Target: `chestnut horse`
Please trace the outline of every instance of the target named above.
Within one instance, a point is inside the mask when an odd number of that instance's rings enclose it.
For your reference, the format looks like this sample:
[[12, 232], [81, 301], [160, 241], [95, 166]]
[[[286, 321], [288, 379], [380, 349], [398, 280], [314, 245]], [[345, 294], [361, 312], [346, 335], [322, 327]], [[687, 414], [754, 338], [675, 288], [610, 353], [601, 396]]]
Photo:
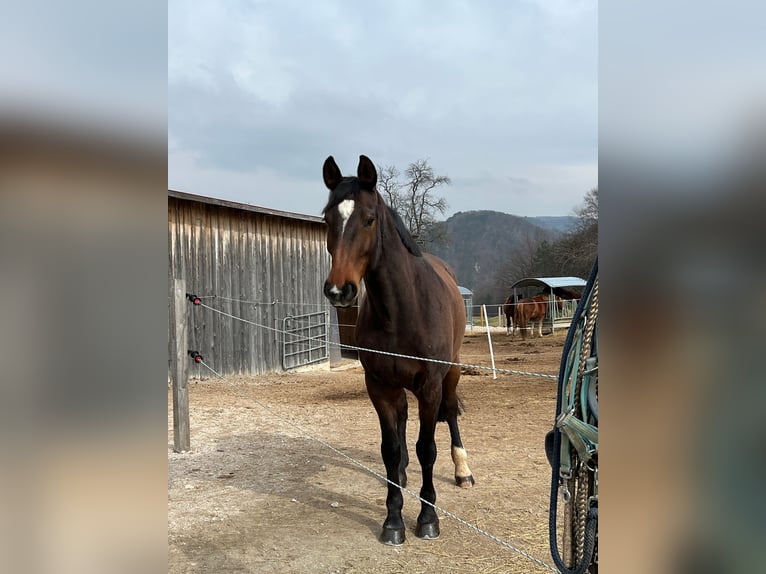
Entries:
[[[541, 294], [531, 298], [519, 299], [514, 307], [514, 314], [513, 318], [516, 328], [520, 330], [523, 339], [526, 339], [528, 325], [532, 335], [534, 335], [535, 322], [537, 322], [537, 336], [542, 338], [542, 325], [547, 314], [548, 304], [550, 297], [548, 294]], [[563, 302], [561, 298], [556, 295], [555, 300], [558, 309], [561, 311], [563, 307]]]
[[[365, 294], [360, 303], [356, 328], [356, 342], [360, 347], [411, 356], [457, 362], [465, 330], [465, 307], [454, 276], [446, 264], [436, 257], [422, 253], [396, 213], [386, 205], [376, 189], [377, 172], [371, 160], [362, 154], [355, 177], [343, 177], [332, 156], [328, 157], [323, 166], [324, 183], [331, 192], [323, 212], [327, 228], [327, 247], [332, 261], [330, 273], [324, 285], [324, 294], [335, 307], [348, 307], [358, 299], [362, 278], [365, 285]], [[430, 540], [439, 536], [439, 519], [432, 504], [437, 500], [432, 475], [437, 453], [434, 437], [437, 421], [446, 421], [449, 427], [456, 482], [461, 487], [471, 487], [474, 483], [460, 435], [457, 420], [462, 406], [456, 391], [460, 373], [460, 366], [381, 354], [369, 350], [359, 350], [359, 358], [364, 368], [366, 389], [379, 418], [382, 438], [381, 453], [388, 480], [386, 506], [388, 511], [379, 540], [386, 544], [399, 545], [405, 541], [405, 527], [402, 517], [403, 496], [400, 487], [407, 484], [406, 468], [409, 460], [406, 444], [406, 429], [408, 404], [405, 389], [417, 397], [420, 424], [416, 453], [422, 469], [421, 510], [417, 520], [416, 536]]]

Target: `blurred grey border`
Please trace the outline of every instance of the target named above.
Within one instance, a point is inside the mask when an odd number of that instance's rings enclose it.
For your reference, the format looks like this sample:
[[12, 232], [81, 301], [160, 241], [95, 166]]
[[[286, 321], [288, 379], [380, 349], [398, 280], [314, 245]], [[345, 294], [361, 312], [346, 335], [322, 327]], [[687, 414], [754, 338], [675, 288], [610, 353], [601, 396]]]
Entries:
[[[6, 6], [0, 28], [3, 85], [0, 94], [0, 354], [2, 361], [0, 570], [7, 572], [148, 572], [166, 569], [167, 358], [166, 327], [166, 5], [145, 1], [122, 4], [77, 1], [72, 3], [28, 2]], [[762, 369], [766, 291], [763, 250], [764, 180], [764, 6], [755, 2], [703, 3], [603, 2], [600, 9], [600, 219], [602, 419], [600, 561], [603, 572], [749, 572], [763, 570], [758, 552], [764, 539], [764, 388]]]
[[737, 573], [764, 570], [760, 549], [766, 539], [764, 490], [766, 419], [761, 413], [766, 397], [763, 357], [766, 326], [765, 190], [766, 160], [766, 85], [762, 3], [620, 2], [600, 4], [599, 155], [600, 200], [601, 342], [602, 418], [600, 560], [605, 572]]
[[0, 404], [0, 570], [6, 572], [161, 572], [166, 570], [167, 352], [166, 223], [167, 5], [140, 0], [122, 4], [79, 1], [63, 3], [34, 1], [4, 6], [0, 32], [2, 86], [0, 90], [0, 366], [3, 371]]

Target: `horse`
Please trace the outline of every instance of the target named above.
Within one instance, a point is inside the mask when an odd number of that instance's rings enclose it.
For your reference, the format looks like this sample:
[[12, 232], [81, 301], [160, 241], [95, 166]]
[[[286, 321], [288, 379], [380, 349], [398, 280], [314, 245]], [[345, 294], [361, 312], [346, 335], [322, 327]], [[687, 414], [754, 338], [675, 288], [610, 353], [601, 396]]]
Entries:
[[553, 293], [557, 296], [565, 300], [571, 300], [578, 301], [581, 297], [581, 291], [573, 288], [557, 287], [553, 289]]
[[406, 389], [417, 398], [420, 427], [415, 450], [422, 470], [421, 505], [415, 535], [424, 539], [434, 539], [440, 535], [439, 519], [432, 505], [437, 501], [432, 472], [438, 451], [434, 438], [437, 421], [446, 421], [449, 428], [456, 484], [467, 489], [475, 484], [458, 428], [458, 415], [462, 413], [462, 404], [456, 390], [460, 375], [460, 366], [382, 354], [377, 351], [457, 363], [465, 329], [465, 308], [454, 274], [443, 260], [422, 252], [396, 213], [384, 201], [376, 189], [377, 171], [369, 158], [361, 154], [356, 177], [344, 177], [331, 155], [323, 164], [323, 180], [331, 195], [323, 211], [327, 229], [327, 248], [331, 258], [331, 268], [323, 289], [324, 294], [333, 306], [341, 308], [355, 304], [363, 279], [366, 293], [360, 302], [355, 334], [364, 373], [366, 390], [379, 419], [381, 434], [380, 449], [388, 480], [386, 504], [387, 513], [379, 540], [385, 544], [398, 546], [405, 542], [405, 526], [402, 517], [403, 498], [400, 487], [406, 487], [409, 458], [406, 443], [408, 408]]
[[573, 315], [582, 295], [582, 291], [574, 288], [557, 287], [553, 289], [553, 292], [558, 298], [562, 299], [562, 303], [559, 309], [561, 311], [563, 307], [563, 302], [567, 301], [567, 310], [566, 315], [569, 316]]
[[511, 293], [505, 301], [503, 307], [503, 311], [506, 317], [506, 335], [513, 335], [514, 329], [514, 323], [513, 318], [515, 310], [516, 304], [516, 296]]
[[[542, 325], [547, 314], [548, 304], [550, 297], [548, 294], [541, 294], [531, 298], [525, 298], [517, 301], [514, 310], [514, 324], [521, 332], [523, 339], [526, 339], [528, 324], [532, 335], [534, 331], [535, 322], [537, 322], [537, 329], [538, 337], [542, 337]], [[555, 296], [554, 302], [560, 312], [563, 308], [563, 302], [560, 297]]]

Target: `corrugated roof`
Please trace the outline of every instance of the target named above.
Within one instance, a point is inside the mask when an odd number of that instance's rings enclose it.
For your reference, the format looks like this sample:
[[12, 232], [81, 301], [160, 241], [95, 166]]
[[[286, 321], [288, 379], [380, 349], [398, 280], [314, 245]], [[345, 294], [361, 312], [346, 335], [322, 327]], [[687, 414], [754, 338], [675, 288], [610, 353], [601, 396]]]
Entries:
[[533, 286], [546, 286], [550, 288], [579, 287], [583, 287], [587, 284], [584, 279], [577, 277], [541, 277], [539, 278], [527, 278], [519, 280], [511, 286], [511, 288]]
[[199, 202], [214, 205], [279, 217], [294, 219], [325, 224], [322, 217], [305, 214], [289, 212], [262, 207], [254, 205], [187, 193], [169, 189], [168, 196], [180, 199]]
[[458, 286], [459, 292], [460, 290], [461, 295], [467, 295], [471, 296], [473, 295], [472, 291], [464, 287], [460, 286]]

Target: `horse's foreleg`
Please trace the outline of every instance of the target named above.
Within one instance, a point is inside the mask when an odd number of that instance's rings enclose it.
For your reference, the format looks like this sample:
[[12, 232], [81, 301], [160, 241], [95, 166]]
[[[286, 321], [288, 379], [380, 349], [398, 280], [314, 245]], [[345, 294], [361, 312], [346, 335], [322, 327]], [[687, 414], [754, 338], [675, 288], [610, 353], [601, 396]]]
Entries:
[[402, 545], [405, 540], [405, 527], [401, 513], [403, 502], [401, 490], [398, 485], [401, 478], [403, 451], [400, 438], [404, 433], [404, 428], [400, 423], [401, 410], [399, 406], [404, 392], [399, 389], [399, 394], [391, 396], [390, 393], [381, 392], [371, 381], [367, 380], [368, 393], [378, 414], [381, 430], [381, 455], [386, 469], [387, 485], [387, 497], [386, 502], [387, 514], [380, 537], [380, 541], [389, 545]]
[[398, 432], [401, 456], [400, 456], [398, 484], [402, 487], [407, 487], [407, 477], [406, 470], [409, 463], [409, 459], [406, 441], [406, 427], [408, 415], [408, 404], [406, 394], [402, 392], [397, 406]]
[[403, 504], [403, 498], [400, 488], [396, 485], [400, 479], [401, 446], [395, 420], [383, 421], [381, 418], [381, 431], [382, 435], [381, 454], [386, 470], [386, 478], [390, 481], [387, 485], [387, 497], [386, 502], [387, 514], [380, 537], [381, 542], [391, 545], [401, 545], [405, 539], [405, 527], [401, 512]]
[[420, 417], [420, 430], [416, 448], [417, 455], [421, 466], [422, 474], [422, 484], [420, 496], [424, 501], [421, 505], [421, 511], [418, 517], [416, 535], [421, 538], [428, 539], [434, 539], [440, 535], [439, 520], [433, 505], [436, 501], [436, 494], [433, 482], [433, 469], [437, 453], [435, 438], [434, 439], [439, 402], [427, 404], [425, 400], [421, 400], [419, 405]]

